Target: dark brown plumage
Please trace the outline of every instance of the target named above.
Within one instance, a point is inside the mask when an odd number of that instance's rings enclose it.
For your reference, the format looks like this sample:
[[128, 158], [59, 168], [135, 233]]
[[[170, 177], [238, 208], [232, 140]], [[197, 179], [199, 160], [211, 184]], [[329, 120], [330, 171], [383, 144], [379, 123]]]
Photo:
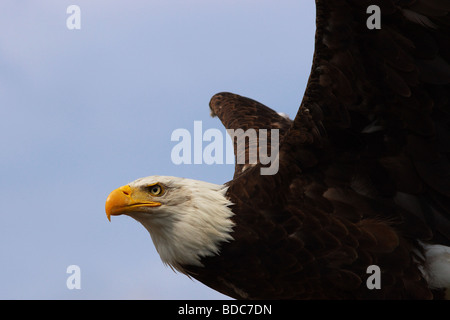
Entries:
[[[219, 93], [210, 100], [211, 113], [218, 116], [226, 128], [280, 129], [279, 172], [275, 175], [260, 175], [259, 165], [253, 166], [237, 165], [233, 181], [229, 182], [228, 196], [233, 203], [234, 241], [222, 245], [220, 255], [201, 259], [205, 267], [183, 266], [188, 274], [216, 290], [235, 298], [264, 299], [421, 299], [443, 298], [444, 290], [431, 290], [419, 269], [423, 261], [419, 241], [450, 246], [450, 2], [435, 0], [316, 0], [317, 26], [314, 58], [307, 88], [297, 115], [292, 122], [257, 102], [231, 93]], [[369, 290], [366, 285], [368, 265], [378, 265], [381, 271], [382, 289]], [[368, 5], [378, 5], [381, 10], [381, 30], [369, 30], [366, 26]]]

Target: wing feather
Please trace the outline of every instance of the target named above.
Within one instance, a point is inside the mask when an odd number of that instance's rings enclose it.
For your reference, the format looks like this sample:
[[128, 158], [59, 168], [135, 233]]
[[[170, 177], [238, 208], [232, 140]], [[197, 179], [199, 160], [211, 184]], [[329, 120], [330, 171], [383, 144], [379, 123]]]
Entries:
[[[267, 129], [267, 150], [271, 150], [271, 129], [278, 129], [280, 139], [282, 139], [291, 125], [292, 121], [276, 112], [264, 105], [254, 100], [234, 94], [226, 92], [222, 92], [213, 96], [210, 101], [210, 110], [213, 117], [217, 116], [227, 130], [235, 130], [242, 129], [244, 133], [251, 129], [259, 130], [260, 129]], [[249, 162], [249, 151], [251, 141], [245, 140], [240, 140], [245, 142], [244, 148], [238, 149], [239, 136], [239, 132], [233, 131], [237, 134], [232, 135], [235, 157], [235, 169], [234, 178], [244, 173], [247, 169], [252, 167]], [[254, 147], [259, 157], [260, 146], [258, 145]], [[245, 162], [239, 161], [237, 159], [245, 159]]]
[[[341, 185], [351, 186], [355, 192], [368, 195], [375, 198], [389, 195], [393, 197], [399, 192], [407, 192], [422, 200], [438, 196], [448, 199], [450, 195], [450, 160], [449, 147], [450, 127], [450, 31], [448, 22], [450, 18], [448, 1], [404, 1], [402, 5], [395, 1], [333, 1], [317, 0], [317, 24], [315, 52], [311, 73], [306, 92], [292, 127], [280, 152], [288, 154], [296, 146], [306, 147], [305, 142], [296, 139], [297, 132], [305, 131], [303, 111], [310, 108], [321, 109], [322, 121], [327, 133], [327, 151], [333, 155], [325, 172], [328, 182], [338, 180]], [[369, 30], [365, 23], [368, 16], [365, 9], [373, 3], [381, 8], [381, 30]], [[426, 205], [432, 207], [425, 215], [429, 221], [440, 219], [450, 220], [450, 207], [436, 208], [429, 200]], [[340, 160], [348, 150], [356, 151], [356, 158], [346, 163], [355, 170], [344, 170]], [[436, 231], [445, 237], [446, 245], [450, 244], [450, 228], [438, 226]], [[423, 19], [411, 19], [411, 15], [405, 14], [405, 10]], [[315, 138], [323, 139], [322, 135]]]

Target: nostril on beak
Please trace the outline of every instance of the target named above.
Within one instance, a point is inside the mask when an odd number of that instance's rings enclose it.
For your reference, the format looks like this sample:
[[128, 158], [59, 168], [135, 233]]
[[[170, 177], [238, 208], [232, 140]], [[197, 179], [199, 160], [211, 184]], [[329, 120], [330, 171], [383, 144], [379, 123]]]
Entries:
[[122, 193], [122, 194], [126, 196], [130, 196], [131, 192], [131, 189], [129, 185], [126, 185], [119, 188], [119, 189]]

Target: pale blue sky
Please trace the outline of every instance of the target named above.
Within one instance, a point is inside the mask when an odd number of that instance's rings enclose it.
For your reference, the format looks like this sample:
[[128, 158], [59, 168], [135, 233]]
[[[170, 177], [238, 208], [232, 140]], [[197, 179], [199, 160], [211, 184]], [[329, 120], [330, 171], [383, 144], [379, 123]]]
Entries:
[[[222, 184], [232, 178], [233, 165], [176, 165], [171, 162], [171, 133], [178, 128], [193, 130], [194, 120], [202, 120], [204, 129], [215, 128], [223, 129], [219, 120], [210, 118], [208, 104], [210, 97], [219, 91], [229, 91], [250, 97], [293, 117], [301, 100], [310, 70], [313, 50], [315, 12], [313, 0], [220, 0], [91, 1], [1, 0], [0, 9], [0, 299], [217, 299], [226, 298], [196, 281], [191, 280], [163, 265], [146, 230], [130, 217], [114, 217], [109, 224], [104, 211], [104, 201], [111, 190], [138, 178], [155, 174], [180, 176]], [[81, 290], [68, 290], [66, 268], [73, 263], [81, 267]], [[81, 7], [81, 30], [68, 30], [66, 9], [71, 3]]]

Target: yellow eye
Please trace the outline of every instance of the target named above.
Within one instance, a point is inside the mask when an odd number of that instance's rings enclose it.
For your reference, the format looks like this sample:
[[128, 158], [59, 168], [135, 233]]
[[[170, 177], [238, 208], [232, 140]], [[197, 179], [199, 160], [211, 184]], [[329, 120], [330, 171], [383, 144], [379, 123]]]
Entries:
[[162, 187], [158, 184], [156, 184], [148, 187], [148, 189], [151, 195], [154, 196], [160, 196], [162, 195], [164, 191]]

